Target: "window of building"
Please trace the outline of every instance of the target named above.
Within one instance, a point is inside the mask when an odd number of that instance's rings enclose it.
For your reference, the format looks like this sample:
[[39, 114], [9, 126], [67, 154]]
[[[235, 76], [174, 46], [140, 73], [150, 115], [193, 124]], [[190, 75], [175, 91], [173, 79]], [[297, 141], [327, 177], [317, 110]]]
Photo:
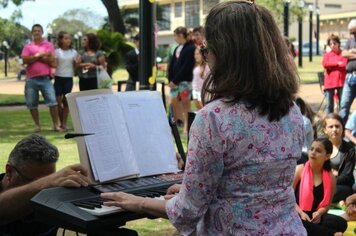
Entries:
[[219, 4], [219, 0], [204, 0], [203, 3], [203, 14], [207, 14], [213, 6], [217, 4], [218, 2]]
[[171, 21], [170, 17], [171, 9], [171, 5], [169, 4], [165, 4], [167, 5], [160, 5], [160, 7], [162, 10], [162, 17], [161, 19], [157, 19], [157, 24], [160, 31], [166, 30], [170, 30], [171, 28]]
[[177, 2], [174, 4], [175, 16], [176, 17], [182, 17], [182, 2]]
[[325, 4], [325, 8], [334, 8], [341, 9], [341, 4]]
[[199, 0], [193, 0], [189, 1], [186, 1], [185, 4], [185, 25], [187, 28], [191, 28], [196, 27], [200, 25], [199, 6]]

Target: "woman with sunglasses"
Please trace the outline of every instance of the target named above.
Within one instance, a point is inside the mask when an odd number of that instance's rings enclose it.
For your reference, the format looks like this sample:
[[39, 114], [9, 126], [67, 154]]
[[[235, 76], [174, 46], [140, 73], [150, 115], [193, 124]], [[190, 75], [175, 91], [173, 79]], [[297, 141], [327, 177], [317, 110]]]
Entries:
[[211, 73], [204, 81], [202, 95], [205, 106], [198, 112], [190, 130], [187, 159], [182, 186], [176, 185], [168, 189], [168, 194], [177, 193], [163, 200], [144, 198], [120, 192], [103, 194], [100, 196], [114, 200], [104, 204], [119, 206], [127, 210], [168, 218], [182, 235], [189, 235], [195, 231], [199, 235], [307, 235], [295, 207], [295, 200], [292, 183], [297, 161], [301, 155], [303, 140], [303, 120], [298, 108], [293, 101], [299, 85], [295, 66], [289, 59], [289, 52], [277, 25], [268, 10], [249, 1], [225, 1], [212, 8], [206, 19], [205, 28], [207, 59]]

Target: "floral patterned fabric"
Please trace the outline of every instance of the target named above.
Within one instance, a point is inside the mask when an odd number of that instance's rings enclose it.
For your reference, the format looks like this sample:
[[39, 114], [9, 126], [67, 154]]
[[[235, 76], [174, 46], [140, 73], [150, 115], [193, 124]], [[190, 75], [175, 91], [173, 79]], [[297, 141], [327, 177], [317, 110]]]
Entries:
[[303, 119], [298, 107], [295, 105], [290, 109], [290, 113], [277, 122], [269, 122], [267, 117], [261, 117], [256, 110], [249, 111], [243, 103], [232, 105], [227, 104], [220, 100], [216, 100], [205, 106], [197, 115], [191, 128], [189, 147], [185, 172], [182, 187], [179, 194], [167, 202], [166, 208], [169, 219], [183, 235], [188, 235], [195, 230], [200, 235], [307, 235], [295, 208], [295, 199], [292, 185], [297, 159], [300, 159], [303, 142]]

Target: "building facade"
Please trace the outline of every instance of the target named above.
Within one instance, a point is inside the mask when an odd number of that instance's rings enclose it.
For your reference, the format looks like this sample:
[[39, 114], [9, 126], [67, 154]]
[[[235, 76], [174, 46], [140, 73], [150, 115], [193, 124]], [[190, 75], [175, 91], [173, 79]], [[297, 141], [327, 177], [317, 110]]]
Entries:
[[[344, 39], [350, 36], [346, 26], [352, 18], [356, 18], [356, 0], [304, 0], [304, 9], [306, 14], [303, 20], [303, 42], [309, 41], [309, 9], [312, 9], [313, 13], [313, 37], [315, 41], [317, 14], [319, 15], [320, 25], [320, 45], [324, 45], [329, 35], [335, 34]], [[161, 22], [157, 22], [158, 26], [158, 45], [168, 45], [173, 43], [173, 30], [179, 26], [184, 26], [191, 28], [201, 25], [203, 25], [206, 15], [212, 7], [219, 2], [225, 0], [155, 0], [160, 6], [167, 21]], [[120, 0], [119, 3], [120, 7], [133, 8], [138, 8], [139, 4], [139, 0]], [[298, 40], [298, 24], [295, 20], [289, 27], [289, 37]], [[292, 0], [293, 5], [301, 1], [298, 0]], [[281, 30], [284, 28], [281, 24]], [[258, 5], [258, 0], [255, 1]]]

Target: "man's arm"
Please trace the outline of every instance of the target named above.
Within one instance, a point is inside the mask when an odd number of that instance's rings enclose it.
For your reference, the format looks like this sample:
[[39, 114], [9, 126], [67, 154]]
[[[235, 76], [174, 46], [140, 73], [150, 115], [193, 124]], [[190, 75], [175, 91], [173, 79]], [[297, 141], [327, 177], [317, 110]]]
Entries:
[[65, 168], [60, 171], [34, 181], [26, 185], [16, 187], [0, 193], [0, 225], [3, 225], [19, 219], [27, 215], [31, 212], [30, 199], [39, 192], [46, 188], [63, 186], [61, 187], [74, 187], [87, 186], [89, 181], [86, 177], [87, 176], [87, 172], [82, 166], [77, 164], [78, 165], [72, 165]]
[[353, 144], [356, 144], [356, 136], [355, 138], [352, 134], [352, 131], [348, 129], [345, 129], [345, 137], [349, 139]]
[[356, 49], [351, 49], [347, 50], [343, 50], [342, 52], [342, 56], [350, 60], [351, 59], [356, 59]]
[[26, 56], [22, 56], [23, 62], [25, 64], [30, 65], [34, 63], [35, 62], [40, 60], [41, 55], [39, 52], [38, 54]]

